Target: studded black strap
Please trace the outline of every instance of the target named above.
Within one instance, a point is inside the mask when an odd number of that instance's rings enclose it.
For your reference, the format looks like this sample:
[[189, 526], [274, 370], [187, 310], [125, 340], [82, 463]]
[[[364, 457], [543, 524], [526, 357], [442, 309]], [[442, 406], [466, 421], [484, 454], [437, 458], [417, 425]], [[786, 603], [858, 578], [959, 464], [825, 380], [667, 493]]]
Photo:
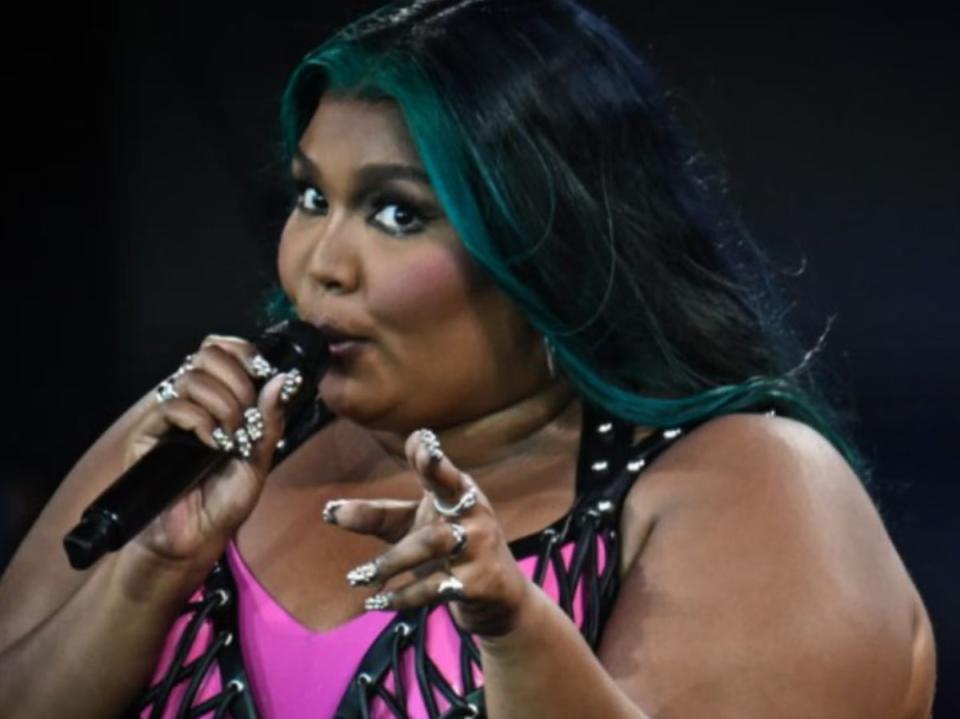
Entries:
[[[140, 717], [148, 709], [150, 719], [160, 719], [166, 711], [175, 687], [186, 681], [186, 686], [177, 706], [175, 717], [179, 719], [194, 719], [212, 712], [215, 718], [230, 716], [236, 719], [257, 719], [257, 713], [243, 666], [237, 632], [236, 590], [224, 559], [216, 565], [206, 580], [199, 599], [188, 603], [181, 615], [189, 618], [176, 646], [172, 660], [165, 674], [154, 685], [150, 687], [126, 713], [127, 717]], [[218, 666], [221, 679], [221, 690], [214, 696], [200, 703], [195, 703], [198, 691], [215, 662]], [[212, 636], [199, 657], [188, 663], [186, 659], [205, 622], [210, 624]]]

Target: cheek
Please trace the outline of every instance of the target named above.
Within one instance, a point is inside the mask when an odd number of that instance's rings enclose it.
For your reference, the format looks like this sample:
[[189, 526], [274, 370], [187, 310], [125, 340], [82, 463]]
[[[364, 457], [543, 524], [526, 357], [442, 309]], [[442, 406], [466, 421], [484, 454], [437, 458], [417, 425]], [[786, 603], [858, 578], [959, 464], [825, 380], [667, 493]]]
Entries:
[[385, 272], [371, 288], [376, 288], [376, 298], [371, 297], [371, 302], [379, 306], [383, 316], [388, 316], [394, 320], [391, 324], [400, 327], [417, 327], [421, 329], [424, 321], [439, 322], [463, 316], [470, 308], [478, 287], [467, 259], [454, 252], [434, 252], [407, 263], [398, 263], [394, 271]]
[[294, 297], [293, 293], [296, 283], [296, 268], [301, 266], [300, 257], [296, 244], [293, 239], [293, 234], [290, 230], [290, 221], [289, 218], [281, 233], [277, 253], [277, 271], [281, 286], [289, 297]]

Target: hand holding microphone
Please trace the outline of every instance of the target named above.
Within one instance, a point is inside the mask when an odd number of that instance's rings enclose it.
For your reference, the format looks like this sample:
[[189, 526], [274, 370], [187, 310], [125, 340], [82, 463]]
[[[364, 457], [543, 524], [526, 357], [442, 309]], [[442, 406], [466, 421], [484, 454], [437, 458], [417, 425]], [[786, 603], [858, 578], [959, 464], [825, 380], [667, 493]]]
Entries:
[[214, 538], [224, 540], [244, 521], [254, 507], [287, 419], [313, 400], [316, 386], [327, 365], [329, 353], [325, 339], [313, 325], [291, 320], [269, 330], [254, 343], [233, 337], [211, 336], [157, 392], [157, 403], [144, 415], [129, 437], [125, 472], [86, 509], [80, 522], [63, 540], [72, 567], [86, 569], [105, 552], [115, 550], [134, 538], [155, 555], [171, 559], [188, 559]]

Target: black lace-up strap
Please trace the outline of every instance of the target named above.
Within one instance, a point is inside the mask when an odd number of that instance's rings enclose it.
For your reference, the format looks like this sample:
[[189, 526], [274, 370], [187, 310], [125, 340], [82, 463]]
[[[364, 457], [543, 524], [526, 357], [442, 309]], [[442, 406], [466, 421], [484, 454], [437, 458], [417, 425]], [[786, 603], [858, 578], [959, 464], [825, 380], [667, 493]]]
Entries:
[[214, 566], [205, 583], [206, 590], [217, 594], [223, 598], [223, 604], [211, 617], [216, 634], [225, 636], [226, 642], [217, 657], [224, 693], [229, 695], [228, 702], [232, 719], [260, 719], [244, 666], [241, 647], [238, 634], [238, 596], [235, 582], [225, 554]]
[[[188, 681], [176, 712], [176, 719], [192, 719], [214, 711], [216, 717], [225, 716], [228, 709], [233, 719], [259, 719], [250, 694], [237, 639], [236, 590], [223, 557], [206, 580], [201, 600], [188, 603], [181, 615], [190, 617], [180, 637], [169, 667], [163, 677], [146, 691], [126, 713], [127, 717], [138, 717], [149, 707], [151, 719], [159, 719], [167, 709], [173, 689], [184, 681]], [[203, 681], [215, 662], [219, 668], [222, 689], [218, 694], [199, 704], [193, 705]], [[185, 661], [205, 621], [211, 622], [213, 636], [199, 657], [189, 663]]]

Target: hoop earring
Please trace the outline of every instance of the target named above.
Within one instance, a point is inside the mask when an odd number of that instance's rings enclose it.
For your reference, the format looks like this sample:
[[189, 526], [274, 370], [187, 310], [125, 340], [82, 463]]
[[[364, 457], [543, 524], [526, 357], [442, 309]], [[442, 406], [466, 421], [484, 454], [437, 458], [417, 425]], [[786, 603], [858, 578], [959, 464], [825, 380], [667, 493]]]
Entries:
[[555, 379], [557, 374], [556, 370], [555, 355], [554, 347], [548, 337], [544, 336], [543, 339], [547, 368], [551, 379]]

